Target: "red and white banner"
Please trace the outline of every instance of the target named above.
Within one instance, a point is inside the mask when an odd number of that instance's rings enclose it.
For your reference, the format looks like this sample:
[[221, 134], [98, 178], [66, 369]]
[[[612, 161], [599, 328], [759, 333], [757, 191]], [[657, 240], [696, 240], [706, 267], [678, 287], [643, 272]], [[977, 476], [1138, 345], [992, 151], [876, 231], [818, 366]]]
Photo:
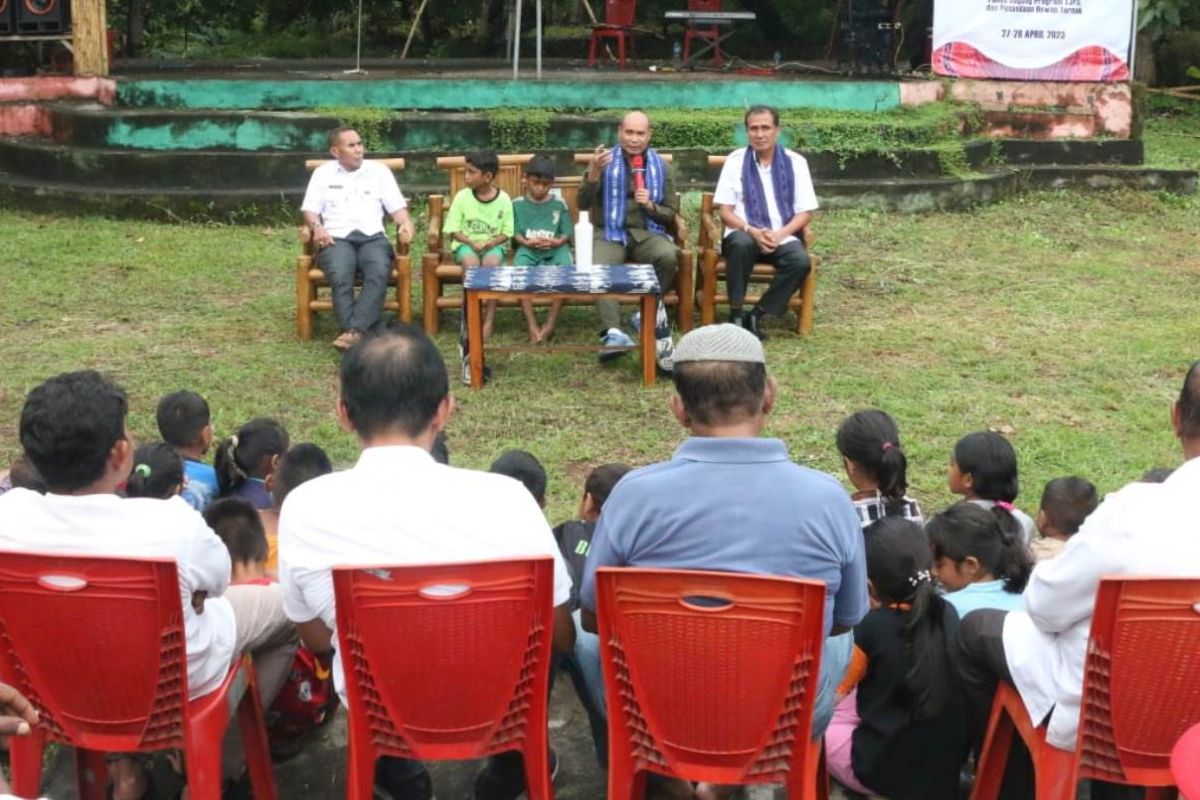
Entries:
[[935, 0], [932, 68], [936, 74], [954, 77], [1054, 81], [1130, 81], [1136, 0]]

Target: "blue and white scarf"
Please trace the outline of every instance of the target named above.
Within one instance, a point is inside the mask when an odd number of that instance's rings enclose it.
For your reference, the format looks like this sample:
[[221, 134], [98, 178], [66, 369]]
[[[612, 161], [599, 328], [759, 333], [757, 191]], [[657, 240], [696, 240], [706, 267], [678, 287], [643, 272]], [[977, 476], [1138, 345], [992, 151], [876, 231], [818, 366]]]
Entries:
[[[611, 242], [628, 243], [626, 228], [629, 170], [622, 149], [618, 146], [613, 148], [612, 158], [603, 175], [601, 189], [603, 194], [605, 215], [605, 239]], [[645, 184], [654, 203], [659, 204], [664, 200], [665, 167], [661, 158], [653, 148], [645, 151]], [[647, 231], [662, 236], [668, 236], [665, 227], [646, 215], [645, 220]]]
[[[769, 215], [763, 186], [753, 147], [747, 147], [742, 166], [742, 182], [747, 223], [754, 228], [773, 229]], [[777, 144], [770, 169], [775, 201], [782, 225], [786, 225], [794, 215], [795, 181], [794, 166], [784, 147]]]

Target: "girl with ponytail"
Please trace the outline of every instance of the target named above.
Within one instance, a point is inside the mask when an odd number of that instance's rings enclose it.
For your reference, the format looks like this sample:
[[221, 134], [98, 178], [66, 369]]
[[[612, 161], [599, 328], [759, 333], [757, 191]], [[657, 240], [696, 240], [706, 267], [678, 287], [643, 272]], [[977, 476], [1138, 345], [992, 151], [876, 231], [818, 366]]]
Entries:
[[900, 442], [898, 429], [893, 419], [884, 411], [872, 409], [855, 412], [842, 420], [836, 435], [836, 441], [848, 478], [855, 488], [852, 499], [864, 528], [885, 517], [895, 516], [912, 520], [918, 524], [923, 524], [921, 509], [917, 501], [907, 496], [906, 455]]
[[917, 523], [891, 516], [869, 527], [865, 547], [872, 610], [855, 629], [854, 661], [840, 690], [848, 692], [838, 704], [825, 738], [828, 768], [834, 778], [856, 792], [899, 800], [953, 800], [958, 797], [959, 772], [968, 752], [966, 721], [961, 692], [949, 660], [949, 643], [957, 631], [958, 615], [938, 593], [931, 573], [931, 554], [926, 536]]
[[276, 420], [265, 418], [257, 418], [243, 425], [234, 436], [221, 442], [217, 448], [214, 463], [221, 498], [235, 498], [245, 500], [258, 509], [269, 509], [274, 505], [268, 484], [281, 458], [289, 449], [289, 438], [286, 429]]
[[955, 606], [960, 618], [977, 609], [1024, 610], [1022, 595], [1033, 567], [1033, 557], [1024, 542], [1020, 523], [1002, 502], [988, 509], [969, 501], [960, 501], [932, 518], [926, 528], [934, 559], [934, 574], [947, 593], [944, 598]]

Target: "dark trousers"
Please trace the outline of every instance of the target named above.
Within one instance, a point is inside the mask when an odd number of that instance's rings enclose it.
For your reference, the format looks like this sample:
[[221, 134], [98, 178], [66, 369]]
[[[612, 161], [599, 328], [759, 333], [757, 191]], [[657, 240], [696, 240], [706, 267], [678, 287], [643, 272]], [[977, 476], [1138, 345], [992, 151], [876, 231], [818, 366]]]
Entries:
[[802, 284], [812, 265], [803, 243], [798, 239], [778, 247], [770, 253], [762, 252], [753, 238], [745, 231], [735, 231], [724, 239], [722, 250], [726, 263], [726, 279], [730, 309], [740, 309], [743, 304], [750, 275], [755, 262], [770, 263], [775, 269], [775, 274], [758, 304], [765, 313], [779, 316], [785, 312], [790, 298]]
[[[391, 244], [383, 232], [369, 237], [355, 229], [346, 237], [334, 240], [332, 244], [316, 253], [316, 261], [331, 285], [333, 306], [341, 330], [367, 332], [379, 321], [392, 268], [394, 252]], [[354, 294], [354, 285], [357, 274], [362, 276], [362, 287], [356, 302]]]
[[[602, 239], [604, 229], [600, 229], [598, 238], [593, 239], [593, 263], [601, 264], [650, 263], [655, 270], [661, 289], [664, 295], [674, 284], [678, 268], [678, 255], [674, 242], [662, 236], [649, 235], [636, 242], [631, 236], [628, 246]], [[610, 299], [596, 300], [596, 307], [602, 329], [620, 328], [620, 311], [618, 302]]]

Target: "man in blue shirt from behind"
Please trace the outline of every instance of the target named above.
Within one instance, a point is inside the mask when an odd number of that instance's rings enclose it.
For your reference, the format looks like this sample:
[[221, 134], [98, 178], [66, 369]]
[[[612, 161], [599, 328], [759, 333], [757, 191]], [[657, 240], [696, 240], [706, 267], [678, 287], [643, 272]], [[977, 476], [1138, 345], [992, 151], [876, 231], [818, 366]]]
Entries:
[[862, 530], [849, 496], [834, 477], [792, 462], [783, 441], [760, 436], [775, 399], [778, 384], [767, 374], [762, 344], [752, 333], [732, 324], [705, 326], [685, 335], [676, 346], [672, 412], [691, 435], [676, 451], [672, 459], [629, 473], [616, 485], [603, 509], [592, 542], [581, 586], [582, 626], [595, 631], [596, 570], [604, 565], [709, 570], [822, 580], [826, 586], [825, 629], [826, 637], [813, 720], [814, 736], [821, 734], [831, 718], [836, 688], [846, 670], [853, 642], [849, 630], [865, 616], [869, 607]]

